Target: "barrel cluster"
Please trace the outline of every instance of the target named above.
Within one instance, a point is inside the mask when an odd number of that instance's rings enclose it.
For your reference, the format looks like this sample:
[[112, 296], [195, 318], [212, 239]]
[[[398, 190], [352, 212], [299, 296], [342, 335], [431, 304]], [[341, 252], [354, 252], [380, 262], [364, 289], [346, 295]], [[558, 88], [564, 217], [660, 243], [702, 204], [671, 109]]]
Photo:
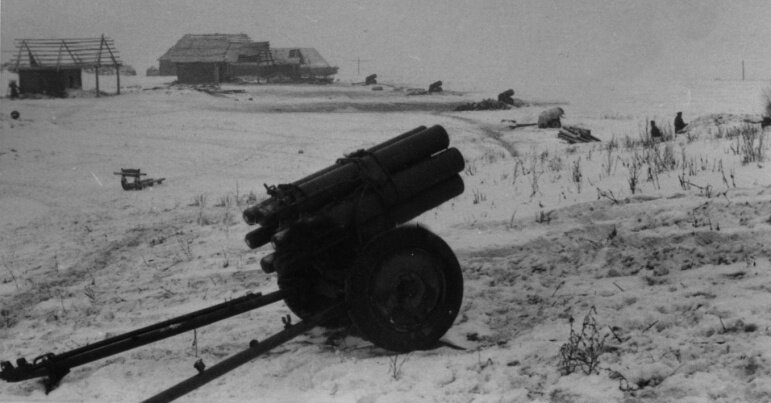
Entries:
[[[449, 136], [443, 127], [436, 125], [429, 128], [421, 126], [365, 150], [361, 150], [345, 156], [328, 167], [290, 184], [266, 186], [269, 198], [243, 211], [243, 219], [250, 225], [258, 224], [259, 228], [248, 233], [244, 239], [250, 248], [256, 248], [272, 242], [276, 249], [297, 228], [312, 226], [308, 223], [323, 223], [331, 237], [355, 236], [364, 241], [406, 222], [462, 193], [464, 184], [459, 174], [464, 168], [464, 158], [456, 148], [449, 148]], [[269, 255], [261, 261], [264, 271], [272, 271], [274, 256]]]

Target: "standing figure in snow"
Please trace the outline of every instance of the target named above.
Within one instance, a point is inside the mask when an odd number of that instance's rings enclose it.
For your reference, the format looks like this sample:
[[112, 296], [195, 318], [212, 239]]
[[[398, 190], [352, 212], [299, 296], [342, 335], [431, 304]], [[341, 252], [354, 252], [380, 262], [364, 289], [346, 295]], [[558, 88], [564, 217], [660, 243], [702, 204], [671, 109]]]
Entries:
[[677, 114], [674, 120], [674, 129], [676, 134], [682, 133], [685, 128], [687, 125], [683, 120], [682, 116], [682, 112], [677, 112]]
[[663, 136], [662, 137], [662, 133], [660, 130], [656, 125], [655, 121], [652, 120], [650, 123], [651, 127], [650, 128], [650, 135], [652, 140], [655, 141], [661, 141]]
[[10, 80], [9, 85], [10, 99], [15, 99], [19, 97], [19, 88], [15, 80]]

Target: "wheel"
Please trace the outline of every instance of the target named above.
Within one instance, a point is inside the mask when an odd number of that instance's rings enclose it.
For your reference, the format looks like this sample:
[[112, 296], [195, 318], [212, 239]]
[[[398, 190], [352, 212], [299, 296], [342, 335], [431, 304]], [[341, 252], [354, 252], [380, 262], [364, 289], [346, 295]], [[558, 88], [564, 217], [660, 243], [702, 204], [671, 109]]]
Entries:
[[378, 346], [393, 351], [404, 352], [432, 348], [436, 346], [439, 338], [451, 327], [459, 311], [462, 300], [463, 288], [462, 273], [457, 259], [450, 247], [438, 236], [419, 226], [404, 226], [386, 232], [372, 240], [357, 257], [346, 283], [346, 298], [351, 320], [364, 337]]

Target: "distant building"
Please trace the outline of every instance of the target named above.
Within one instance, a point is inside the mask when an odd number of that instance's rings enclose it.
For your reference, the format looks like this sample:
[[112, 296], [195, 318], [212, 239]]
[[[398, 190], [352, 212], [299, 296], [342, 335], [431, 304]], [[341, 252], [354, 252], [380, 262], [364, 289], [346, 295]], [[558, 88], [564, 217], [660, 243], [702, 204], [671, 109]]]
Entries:
[[159, 75], [177, 75], [177, 82], [190, 84], [201, 83], [217, 83], [241, 77], [263, 78], [267, 81], [272, 80], [314, 80], [331, 81], [331, 76], [337, 73], [338, 68], [330, 66], [314, 48], [289, 48], [271, 49], [269, 42], [254, 42], [246, 34], [188, 34], [183, 37], [159, 59]]
[[[18, 74], [21, 94], [45, 94], [64, 98], [68, 89], [82, 89], [82, 70], [94, 71], [96, 75], [97, 96], [99, 92], [99, 68], [111, 67], [114, 71], [119, 71], [122, 63], [118, 57], [118, 53], [112, 40], [103, 36], [96, 38], [60, 39], [16, 39], [15, 44], [17, 49], [10, 64], [10, 69]], [[120, 92], [120, 74], [116, 74], [118, 93]]]
[[238, 61], [239, 50], [242, 44], [252, 42], [246, 34], [188, 34], [183, 37], [159, 59], [159, 67], [160, 75], [167, 75], [173, 70], [177, 76], [180, 83], [208, 83], [213, 82], [218, 83], [224, 81], [228, 75], [228, 66]]

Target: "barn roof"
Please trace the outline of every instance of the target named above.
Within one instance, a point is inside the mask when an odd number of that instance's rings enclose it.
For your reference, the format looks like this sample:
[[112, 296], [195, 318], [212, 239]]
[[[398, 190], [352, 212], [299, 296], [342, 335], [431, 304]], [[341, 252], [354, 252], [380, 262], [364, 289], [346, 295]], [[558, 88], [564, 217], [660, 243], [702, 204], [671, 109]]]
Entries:
[[272, 56], [276, 64], [285, 65], [295, 64], [297, 65], [301, 64], [301, 54], [298, 48], [272, 48], [271, 51]]
[[298, 64], [302, 70], [310, 74], [323, 75], [337, 74], [337, 67], [330, 66], [328, 63], [315, 48], [272, 48], [271, 51], [275, 60], [276, 64]]
[[50, 39], [15, 39], [15, 45], [17, 49], [10, 64], [15, 69], [50, 69], [73, 68], [92, 68], [96, 67], [122, 65], [113, 40], [103, 36], [95, 38], [72, 38]]
[[274, 61], [270, 48], [269, 42], [250, 42], [241, 44], [238, 54], [238, 62], [248, 62], [267, 63], [272, 64]]
[[186, 34], [158, 60], [168, 60], [174, 63], [205, 62], [225, 62], [232, 63], [237, 62], [240, 48], [244, 44], [252, 42], [247, 34]]

